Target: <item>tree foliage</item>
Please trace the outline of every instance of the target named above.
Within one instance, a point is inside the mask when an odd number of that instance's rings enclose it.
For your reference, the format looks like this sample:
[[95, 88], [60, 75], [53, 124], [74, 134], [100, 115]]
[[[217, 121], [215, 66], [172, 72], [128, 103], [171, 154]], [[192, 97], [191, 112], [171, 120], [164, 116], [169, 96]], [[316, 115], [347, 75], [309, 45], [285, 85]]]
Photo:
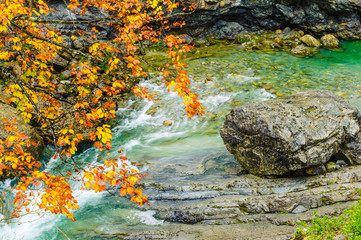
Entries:
[[[191, 48], [181, 38], [163, 33], [174, 26], [181, 27], [183, 23], [170, 23], [169, 19], [179, 15], [173, 12], [179, 4], [169, 0], [121, 0], [69, 0], [67, 8], [77, 15], [85, 15], [90, 8], [95, 8], [106, 16], [96, 19], [78, 21], [52, 20], [47, 17], [53, 10], [44, 0], [0, 0], [0, 77], [6, 92], [10, 94], [9, 102], [21, 112], [21, 116], [27, 122], [45, 129], [50, 133], [52, 144], [56, 146], [57, 152], [55, 158], [61, 158], [61, 164], [70, 165], [74, 171], [68, 172], [44, 170], [40, 162], [23, 149], [39, 143], [31, 142], [25, 134], [18, 131], [14, 121], [7, 121], [2, 130], [9, 133], [7, 138], [0, 140], [0, 175], [7, 171], [12, 171], [18, 180], [17, 184], [8, 191], [15, 192], [14, 207], [11, 212], [3, 213], [3, 222], [34, 212], [42, 213], [47, 211], [64, 214], [74, 221], [72, 210], [79, 207], [70, 186], [69, 181], [82, 181], [83, 188], [97, 191], [104, 191], [111, 187], [119, 186], [121, 196], [130, 195], [132, 201], [140, 205], [148, 202], [137, 182], [143, 176], [128, 164], [120, 149], [118, 159], [99, 159], [98, 164], [84, 166], [72, 157], [77, 151], [79, 142], [89, 138], [100, 151], [109, 151], [111, 147], [112, 133], [106, 121], [115, 117], [116, 101], [130, 84], [140, 78], [148, 75], [141, 66], [142, 58], [138, 55], [145, 42], [153, 44], [165, 44], [170, 62], [159, 70], [168, 91], [175, 91], [184, 101], [185, 114], [190, 118], [203, 113], [203, 108], [197, 97], [190, 89], [190, 82], [185, 69], [186, 65], [181, 60]], [[72, 31], [71, 40], [83, 38], [92, 39], [92, 43], [87, 50], [75, 49], [55, 26], [61, 25], [87, 26], [87, 31]], [[67, 88], [60, 87], [61, 77], [54, 67], [54, 61], [63, 56], [77, 60], [70, 68], [71, 80], [63, 84]], [[109, 41], [98, 40], [98, 32], [101, 27], [112, 28], [115, 37]], [[132, 90], [137, 97], [152, 99], [147, 90], [135, 84]], [[84, 129], [90, 129], [86, 135]], [[40, 188], [44, 191], [35, 191]]]

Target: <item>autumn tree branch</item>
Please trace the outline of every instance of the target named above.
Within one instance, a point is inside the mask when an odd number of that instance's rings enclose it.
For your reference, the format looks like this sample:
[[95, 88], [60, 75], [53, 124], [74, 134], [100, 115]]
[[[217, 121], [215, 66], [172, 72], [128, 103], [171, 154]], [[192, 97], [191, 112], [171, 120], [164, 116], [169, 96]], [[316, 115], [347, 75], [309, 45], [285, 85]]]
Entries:
[[11, 25], [26, 34], [30, 37], [43, 41], [47, 42], [54, 45], [62, 48], [68, 51], [68, 53], [72, 55], [73, 57], [73, 54], [80, 55], [84, 57], [89, 58], [95, 60], [102, 61], [93, 56], [82, 52], [74, 49], [64, 44], [58, 43], [46, 38], [35, 35], [24, 28], [20, 26], [13, 21], [11, 21]]
[[73, 24], [89, 24], [101, 22], [106, 21], [112, 19], [116, 17], [116, 15], [112, 15], [107, 17], [97, 19], [89, 20], [70, 20], [72, 21], [66, 20], [54, 20], [37, 18], [33, 17], [29, 17], [21, 16], [14, 19], [15, 20], [23, 20], [37, 23], [56, 24], [72, 25]]

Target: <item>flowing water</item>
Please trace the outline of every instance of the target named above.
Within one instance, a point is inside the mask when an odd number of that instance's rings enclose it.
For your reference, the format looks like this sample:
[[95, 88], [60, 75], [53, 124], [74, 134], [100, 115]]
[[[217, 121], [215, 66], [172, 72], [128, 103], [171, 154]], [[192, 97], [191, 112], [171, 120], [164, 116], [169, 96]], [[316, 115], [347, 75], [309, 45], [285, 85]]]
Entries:
[[[219, 135], [219, 131], [225, 119], [225, 115], [234, 107], [245, 103], [270, 99], [309, 89], [326, 89], [346, 98], [361, 111], [361, 42], [344, 42], [342, 51], [321, 50], [320, 54], [311, 58], [297, 58], [283, 52], [242, 52], [238, 46], [226, 46], [215, 49], [209, 48], [202, 51], [208, 51], [206, 58], [189, 60], [189, 70], [194, 91], [198, 93], [202, 102], [206, 108], [206, 115], [189, 120], [185, 117], [182, 107], [182, 101], [173, 93], [167, 93], [164, 88], [156, 84], [157, 78], [145, 80], [142, 84], [159, 100], [154, 103], [139, 99], [131, 99], [117, 112], [119, 123], [113, 130], [113, 150], [110, 157], [116, 157], [116, 151], [123, 147], [129, 160], [143, 164], [141, 170], [150, 174], [148, 178], [155, 182], [178, 181], [177, 176], [186, 176], [187, 181], [197, 181], [207, 174], [213, 174], [217, 167], [212, 168], [207, 172], [198, 173], [197, 163], [217, 158], [236, 165], [232, 156], [227, 152]], [[28, 223], [18, 224], [0, 225], [0, 239], [66, 239], [58, 229], [62, 230], [70, 239], [105, 239], [104, 234], [114, 235], [135, 230], [158, 229], [171, 224], [155, 217], [155, 212], [146, 207], [140, 209], [124, 198], [106, 193], [94, 193], [90, 191], [74, 190], [81, 208], [75, 212], [76, 223], [63, 216], [48, 215], [39, 219], [32, 215], [20, 220]], [[75, 157], [83, 162], [94, 162], [101, 155], [95, 148], [89, 148]], [[50, 159], [54, 150], [49, 146], [42, 156], [44, 161]], [[167, 127], [162, 125], [164, 120], [171, 120], [174, 125]], [[51, 159], [48, 163], [48, 168], [55, 164], [57, 159]], [[9, 185], [11, 181], [7, 181], [1, 184], [2, 189]], [[80, 189], [75, 182], [73, 188]], [[178, 196], [186, 198], [191, 196]]]

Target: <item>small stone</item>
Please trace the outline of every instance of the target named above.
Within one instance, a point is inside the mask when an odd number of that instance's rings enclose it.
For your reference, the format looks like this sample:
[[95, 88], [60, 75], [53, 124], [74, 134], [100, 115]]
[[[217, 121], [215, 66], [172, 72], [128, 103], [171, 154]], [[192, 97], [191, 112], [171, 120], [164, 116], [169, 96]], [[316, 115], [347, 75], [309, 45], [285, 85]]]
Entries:
[[300, 38], [301, 41], [305, 44], [310, 47], [320, 47], [321, 45], [321, 44], [317, 39], [312, 36], [308, 34]]
[[69, 80], [62, 80], [61, 79], [60, 84], [66, 85], [71, 84], [71, 81]]
[[153, 107], [151, 108], [146, 111], [146, 114], [153, 116], [154, 116], [158, 109], [157, 107]]
[[309, 209], [306, 208], [302, 205], [300, 205], [296, 207], [292, 212], [292, 213], [296, 214], [305, 212], [309, 210]]
[[164, 120], [163, 123], [164, 126], [170, 126], [174, 123], [172, 121], [168, 120]]
[[154, 97], [158, 97], [161, 96], [161, 93], [159, 92], [151, 92], [148, 94]]
[[291, 49], [290, 53], [298, 57], [306, 57], [311, 55], [311, 52], [309, 48], [303, 45], [299, 45]]
[[49, 60], [49, 63], [53, 65], [52, 66], [58, 71], [61, 71], [65, 69], [68, 65], [69, 61], [66, 59], [58, 55], [56, 55], [54, 59]]
[[277, 34], [281, 34], [282, 32], [282, 30], [280, 29], [278, 29], [274, 32]]
[[306, 173], [309, 175], [313, 176], [316, 175], [320, 175], [326, 173], [326, 169], [324, 165], [320, 165], [322, 166], [314, 166], [307, 169], [306, 168]]
[[275, 39], [274, 37], [274, 42], [280, 45], [281, 47], [283, 45], [283, 41], [282, 38], [278, 37], [276, 37]]
[[345, 167], [349, 165], [344, 161], [342, 160], [337, 160], [336, 163], [338, 165], [341, 167]]
[[303, 31], [301, 30], [299, 30], [298, 33], [299, 33], [301, 37], [305, 35]]
[[269, 90], [273, 88], [273, 86], [272, 85], [264, 84], [260, 86], [266, 90]]
[[327, 172], [332, 172], [337, 170], [338, 169], [336, 164], [333, 162], [329, 162], [326, 164], [326, 168]]
[[333, 240], [345, 240], [346, 238], [346, 236], [342, 234], [340, 234], [338, 235], [334, 237], [333, 236]]
[[262, 42], [261, 48], [264, 49], [273, 49], [281, 47], [279, 46], [280, 45], [276, 43], [272, 41], [270, 41], [266, 40]]
[[283, 30], [282, 34], [286, 35], [287, 34], [288, 34], [292, 31], [291, 28], [287, 27]]
[[186, 34], [184, 34], [180, 36], [181, 39], [185, 41], [185, 43], [189, 44], [193, 44], [194, 40], [192, 37]]
[[21, 67], [17, 64], [13, 66], [13, 73], [18, 77], [19, 77], [23, 74], [22, 73]]
[[60, 75], [61, 79], [65, 80], [70, 78], [71, 74], [70, 70], [66, 70], [60, 73], [62, 74]]
[[208, 77], [203, 81], [206, 83], [215, 81], [211, 78], [209, 77]]
[[300, 38], [301, 37], [298, 31], [293, 30], [287, 34], [283, 34], [285, 33], [281, 34], [283, 35], [283, 39], [288, 40], [295, 40]]

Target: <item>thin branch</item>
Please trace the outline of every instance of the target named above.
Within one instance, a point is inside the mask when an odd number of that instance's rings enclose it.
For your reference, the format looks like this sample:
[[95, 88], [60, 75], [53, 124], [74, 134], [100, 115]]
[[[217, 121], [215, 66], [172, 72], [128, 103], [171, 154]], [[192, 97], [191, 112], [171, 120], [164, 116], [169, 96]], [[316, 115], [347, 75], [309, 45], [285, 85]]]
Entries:
[[28, 31], [24, 28], [20, 26], [13, 21], [11, 21], [11, 24], [16, 28], [33, 38], [50, 43], [54, 45], [62, 48], [67, 50], [71, 55], [75, 54], [80, 55], [84, 57], [93, 59], [94, 60], [98, 60], [98, 61], [100, 60], [91, 55], [83, 53], [83, 52], [75, 50], [70, 47], [60, 43], [55, 42], [51, 40], [47, 39], [43, 37], [37, 36], [32, 33]]
[[12, 75], [13, 74], [8, 73], [6, 69], [1, 66], [0, 65], [0, 69], [3, 74], [7, 77], [12, 79], [16, 81], [16, 82], [22, 90], [30, 102], [37, 113], [47, 122], [50, 127], [52, 131], [53, 139], [55, 146], [56, 140], [55, 131], [53, 127], [52, 123], [59, 119], [64, 114], [61, 114], [57, 117], [53, 119], [45, 117], [40, 111], [37, 107], [37, 106], [33, 101], [21, 82], [21, 81]]
[[73, 103], [72, 103], [67, 100], [63, 98], [61, 98], [50, 92], [41, 88], [41, 87], [37, 85], [33, 86], [26, 85], [24, 84], [26, 87], [36, 92], [40, 92], [46, 94], [59, 101], [66, 103], [70, 105], [73, 105]]
[[116, 15], [112, 15], [110, 16], [98, 19], [88, 20], [73, 20], [69, 21], [65, 20], [50, 20], [32, 17], [26, 17], [24, 16], [13, 19], [15, 20], [23, 20], [37, 23], [56, 24], [72, 25], [73, 24], [89, 24], [101, 22], [106, 21], [112, 19], [116, 17]]

